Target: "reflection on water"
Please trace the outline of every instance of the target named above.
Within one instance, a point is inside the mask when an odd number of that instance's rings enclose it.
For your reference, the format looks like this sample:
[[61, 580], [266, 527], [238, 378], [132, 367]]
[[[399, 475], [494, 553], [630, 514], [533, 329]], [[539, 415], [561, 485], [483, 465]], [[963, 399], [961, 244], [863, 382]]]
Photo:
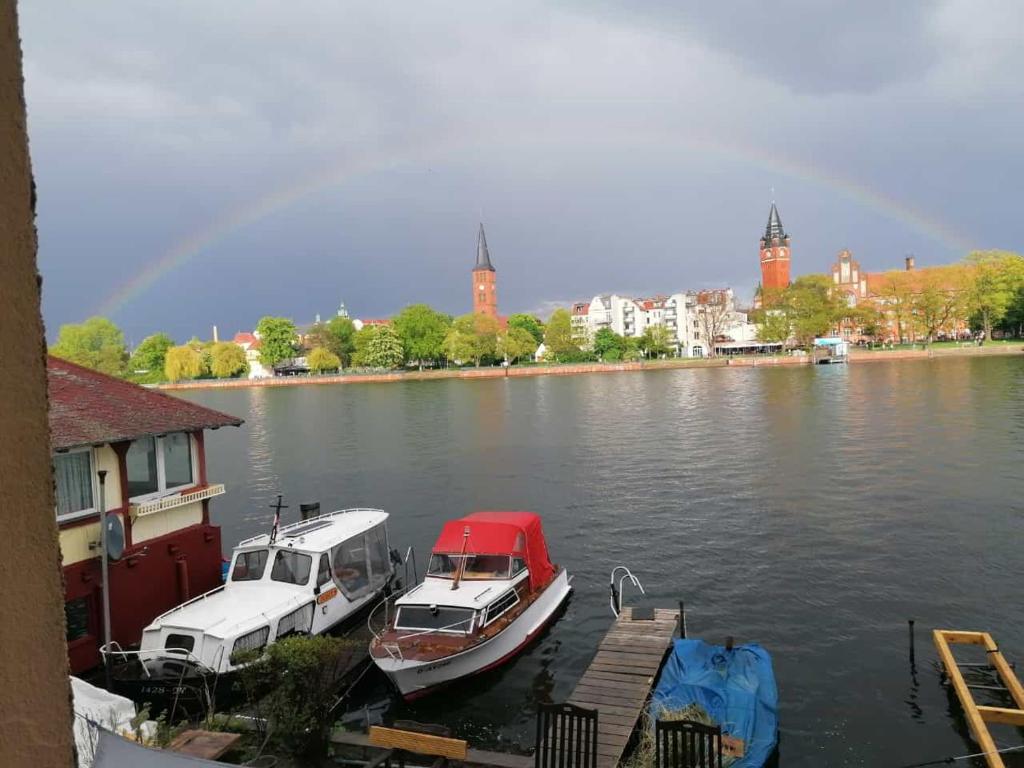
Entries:
[[[382, 716], [446, 723], [476, 743], [529, 748], [536, 702], [565, 700], [611, 621], [605, 587], [611, 566], [625, 562], [639, 574], [648, 590], [647, 604], [668, 606], [686, 600], [690, 632], [716, 642], [728, 635], [761, 643], [774, 653], [780, 692], [783, 766], [896, 766], [973, 751], [939, 684], [928, 628], [939, 626], [992, 630], [1009, 658], [1024, 659], [1022, 596], [1024, 360], [992, 358], [787, 369], [712, 369], [583, 376], [192, 392], [188, 397], [247, 419], [245, 426], [208, 435], [209, 475], [229, 488], [212, 506], [228, 543], [268, 528], [272, 495], [282, 492], [295, 515], [299, 502], [320, 501], [325, 509], [368, 504], [389, 510], [392, 546], [414, 545], [423, 557], [444, 520], [477, 509], [531, 509], [542, 513], [553, 558], [575, 575], [575, 594], [562, 618], [513, 663], [409, 706], [393, 702], [381, 682], [368, 686]], [[918, 619], [916, 678], [907, 658], [907, 618]]]

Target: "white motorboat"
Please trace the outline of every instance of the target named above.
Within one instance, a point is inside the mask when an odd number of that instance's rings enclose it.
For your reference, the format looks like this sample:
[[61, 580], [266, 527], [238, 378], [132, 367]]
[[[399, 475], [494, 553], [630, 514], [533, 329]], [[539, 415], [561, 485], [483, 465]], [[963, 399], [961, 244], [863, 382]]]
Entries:
[[[424, 581], [393, 602], [385, 601], [384, 625], [371, 642], [371, 657], [406, 699], [417, 698], [447, 683], [501, 665], [527, 646], [553, 618], [572, 590], [566, 569], [551, 564], [539, 516], [529, 512], [480, 512], [446, 523], [434, 547]], [[369, 619], [372, 630], [376, 609]]]
[[281, 638], [295, 634], [320, 634], [331, 630], [381, 598], [395, 576], [386, 523], [389, 514], [379, 509], [347, 509], [320, 515], [241, 542], [234, 550], [226, 583], [159, 616], [144, 629], [139, 650], [134, 653], [142, 667], [133, 674], [118, 675], [122, 690], [133, 679], [141, 688], [140, 697], [160, 695], [163, 683], [186, 683], [190, 678], [225, 675], [237, 670], [239, 651], [257, 651]]

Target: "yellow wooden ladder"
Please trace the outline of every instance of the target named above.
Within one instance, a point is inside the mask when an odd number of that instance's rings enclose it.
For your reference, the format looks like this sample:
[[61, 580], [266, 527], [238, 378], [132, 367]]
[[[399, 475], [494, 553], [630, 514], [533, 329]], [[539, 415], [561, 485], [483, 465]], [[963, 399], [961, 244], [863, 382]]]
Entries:
[[[942, 630], [933, 630], [933, 638], [947, 675], [959, 699], [972, 735], [981, 748], [989, 768], [1005, 768], [1005, 764], [989, 731], [988, 724], [993, 723], [1024, 727], [1024, 688], [989, 633], [983, 632]], [[976, 703], [950, 647], [954, 644], [984, 646], [989, 663], [996, 671], [1002, 683], [1015, 703], [1017, 708], [983, 706]]]

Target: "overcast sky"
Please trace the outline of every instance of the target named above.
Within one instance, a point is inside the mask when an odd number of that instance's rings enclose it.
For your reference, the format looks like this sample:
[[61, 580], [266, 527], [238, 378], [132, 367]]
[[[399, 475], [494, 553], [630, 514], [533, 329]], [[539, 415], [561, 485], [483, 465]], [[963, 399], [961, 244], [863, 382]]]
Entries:
[[643, 2], [639, 0], [578, 0], [574, 2], [291, 2], [248, 0], [128, 2], [33, 0], [20, 3], [31, 147], [36, 176], [44, 311], [51, 339], [60, 325], [106, 310], [134, 343], [157, 329], [185, 338], [250, 329], [264, 313], [290, 316], [300, 323], [331, 314], [343, 299], [355, 316], [378, 317], [420, 300], [456, 315], [468, 311], [477, 222], [485, 222], [503, 312], [539, 310], [608, 290], [645, 295], [727, 284], [749, 297], [758, 281], [758, 246], [773, 192], [792, 242], [794, 274], [826, 270], [839, 250], [848, 246], [866, 269], [895, 268], [912, 252], [920, 265], [957, 260], [971, 247], [1024, 249], [1021, 180], [1024, 176], [1024, 4], [1018, 0]]

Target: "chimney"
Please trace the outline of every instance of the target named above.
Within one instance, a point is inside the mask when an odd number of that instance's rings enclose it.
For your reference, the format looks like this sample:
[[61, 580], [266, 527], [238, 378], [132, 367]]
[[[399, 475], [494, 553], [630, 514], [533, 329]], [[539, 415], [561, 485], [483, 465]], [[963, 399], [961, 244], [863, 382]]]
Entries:
[[915, 267], [915, 258], [912, 254], [905, 257], [905, 267], [906, 271], [913, 271]]
[[212, 329], [213, 333], [213, 342], [216, 343], [219, 341], [218, 334], [218, 330], [216, 325], [214, 325]]

